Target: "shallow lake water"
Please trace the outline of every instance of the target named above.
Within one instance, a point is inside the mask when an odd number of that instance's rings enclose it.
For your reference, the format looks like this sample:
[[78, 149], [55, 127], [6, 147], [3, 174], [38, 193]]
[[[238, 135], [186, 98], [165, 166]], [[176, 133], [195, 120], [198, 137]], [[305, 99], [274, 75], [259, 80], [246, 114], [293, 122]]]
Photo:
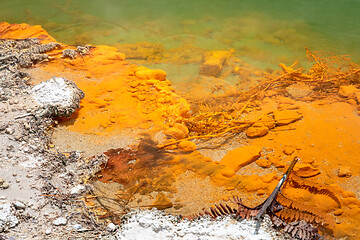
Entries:
[[[119, 46], [123, 44], [145, 42], [156, 45], [149, 46], [154, 52], [147, 53], [146, 60], [142, 65], [165, 69], [168, 73], [170, 79], [176, 82], [188, 82], [197, 72], [197, 64], [201, 59], [202, 51], [215, 50], [228, 50], [233, 49], [234, 55], [251, 64], [263, 69], [269, 68], [276, 69], [278, 63], [283, 62], [290, 65], [296, 61], [306, 65], [305, 46], [314, 51], [323, 51], [350, 55], [355, 62], [360, 62], [360, 49], [356, 46], [360, 39], [360, 16], [357, 11], [360, 7], [360, 2], [355, 0], [339, 1], [332, 0], [310, 1], [280, 0], [274, 1], [228, 0], [224, 1], [214, 0], [183, 1], [167, 0], [142, 0], [138, 1], [126, 0], [119, 1], [109, 0], [98, 1], [70, 0], [51, 1], [39, 0], [29, 1], [15, 0], [13, 1], [0, 1], [0, 20], [15, 23], [28, 23], [32, 25], [40, 25], [59, 41], [68, 44], [102, 44]], [[169, 62], [160, 60], [164, 57], [164, 52], [168, 55], [174, 55], [173, 48], [177, 54], [180, 50], [184, 55], [181, 60]], [[157, 55], [152, 59], [149, 54]]]

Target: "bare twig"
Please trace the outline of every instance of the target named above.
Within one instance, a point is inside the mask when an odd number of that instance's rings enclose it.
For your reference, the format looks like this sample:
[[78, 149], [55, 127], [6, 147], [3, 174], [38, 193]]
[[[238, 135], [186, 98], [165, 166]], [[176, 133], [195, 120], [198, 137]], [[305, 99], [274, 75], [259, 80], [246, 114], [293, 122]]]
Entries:
[[260, 209], [255, 218], [257, 221], [258, 226], [260, 226], [260, 222], [263, 218], [266, 212], [273, 212], [272, 207], [276, 201], [276, 197], [278, 193], [290, 174], [290, 173], [295, 165], [299, 159], [298, 157], [294, 157], [294, 158], [287, 170], [271, 194], [265, 201], [262, 205]]

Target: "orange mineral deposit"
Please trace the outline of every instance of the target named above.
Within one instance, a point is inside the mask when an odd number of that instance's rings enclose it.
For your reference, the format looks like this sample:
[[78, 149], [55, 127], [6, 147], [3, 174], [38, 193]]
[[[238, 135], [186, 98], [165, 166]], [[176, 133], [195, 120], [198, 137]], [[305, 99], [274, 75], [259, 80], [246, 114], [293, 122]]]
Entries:
[[[162, 128], [166, 126], [165, 122], [172, 124], [182, 121], [182, 115], [189, 111], [189, 106], [185, 100], [175, 93], [165, 71], [161, 70], [154, 70], [129, 64], [125, 59], [125, 55], [119, 52], [117, 48], [103, 45], [89, 47], [89, 52], [79, 53], [77, 59], [61, 58], [61, 50], [69, 48], [74, 50], [74, 47], [62, 45], [62, 49], [51, 53], [51, 60], [45, 64], [37, 64], [38, 71], [33, 71], [33, 78], [47, 79], [54, 75], [64, 76], [73, 81], [84, 91], [85, 97], [81, 102], [80, 108], [72, 118], [63, 122], [69, 130], [86, 134], [106, 135], [113, 134], [125, 128], [135, 127], [142, 128]], [[37, 37], [44, 43], [56, 41], [39, 26], [34, 26], [3, 23], [0, 26], [0, 36], [4, 38], [20, 38]]]
[[[85, 97], [81, 102], [81, 108], [70, 118], [63, 121], [68, 130], [83, 134], [112, 135], [125, 128], [134, 128], [160, 130], [173, 141], [177, 140], [179, 150], [171, 152], [156, 148], [156, 144], [148, 139], [142, 139], [139, 145], [132, 150], [119, 149], [106, 151], [110, 159], [106, 167], [98, 176], [102, 182], [117, 182], [125, 186], [125, 190], [129, 195], [139, 188], [139, 182], [144, 183], [138, 193], [145, 194], [155, 191], [176, 193], [174, 184], [182, 174], [191, 171], [197, 178], [206, 179], [215, 187], [242, 194], [253, 204], [251, 196], [266, 198], [275, 187], [285, 168], [294, 156], [299, 156], [302, 160], [294, 168], [278, 199], [280, 203], [297, 206], [300, 210], [289, 216], [289, 219], [299, 218], [301, 211], [317, 214], [328, 224], [335, 238], [359, 239], [360, 231], [360, 213], [359, 188], [360, 164], [359, 159], [360, 139], [359, 108], [358, 87], [346, 85], [335, 92], [339, 97], [332, 96], [325, 105], [322, 101], [298, 101], [285, 97], [276, 97], [277, 92], [265, 92], [270, 110], [265, 112], [271, 113], [252, 124], [236, 125], [237, 130], [253, 126], [247, 133], [254, 138], [248, 139], [248, 146], [242, 146], [230, 151], [218, 162], [201, 154], [201, 145], [182, 139], [193, 136], [194, 132], [189, 125], [183, 125], [190, 116], [190, 107], [186, 100], [176, 93], [163, 70], [154, 70], [129, 64], [126, 60], [126, 56], [116, 48], [107, 46], [91, 46], [88, 53], [82, 53], [76, 59], [61, 58], [61, 51], [67, 48], [74, 49], [74, 47], [63, 45], [63, 49], [51, 51], [49, 61], [36, 65], [32, 72], [34, 79], [46, 80], [54, 75], [63, 76], [75, 82], [85, 93]], [[56, 41], [38, 26], [32, 27], [26, 24], [16, 24], [0, 23], [0, 38], [20, 38], [37, 37], [44, 43]], [[204, 75], [215, 76], [220, 73], [232, 54], [225, 52], [214, 52], [205, 58], [201, 70]], [[208, 108], [209, 116], [205, 114], [199, 127], [205, 126], [208, 134], [217, 134], [216, 127], [227, 129], [229, 120], [234, 119], [228, 114], [213, 113]], [[314, 81], [313, 75], [297, 74], [296, 70], [281, 64], [283, 71], [297, 81]], [[153, 203], [170, 207], [174, 200], [167, 194], [166, 198]], [[208, 127], [207, 116], [214, 120], [214, 124]], [[258, 106], [246, 107], [246, 103], [244, 110], [254, 111]], [[219, 125], [219, 120], [222, 116], [226, 125]], [[255, 105], [265, 105], [265, 100]], [[201, 187], [197, 194], [203, 194]], [[343, 102], [348, 98], [350, 103]]]
[[256, 160], [260, 156], [261, 152], [261, 148], [257, 146], [255, 146], [249, 145], [251, 146], [246, 146], [240, 147], [228, 152], [223, 158], [220, 162], [221, 164], [225, 166], [225, 167], [222, 172], [224, 176], [228, 177], [234, 175], [236, 171], [238, 171], [240, 168], [245, 166], [251, 163]]

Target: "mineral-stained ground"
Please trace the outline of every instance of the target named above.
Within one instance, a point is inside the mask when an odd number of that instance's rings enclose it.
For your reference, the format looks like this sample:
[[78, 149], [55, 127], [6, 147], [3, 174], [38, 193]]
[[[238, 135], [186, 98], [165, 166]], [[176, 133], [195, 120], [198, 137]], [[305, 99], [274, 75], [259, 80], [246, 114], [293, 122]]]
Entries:
[[[2, 113], [0, 117], [0, 203], [7, 212], [7, 220], [0, 219], [0, 239], [10, 237], [29, 239], [59, 239], [76, 237], [93, 238], [108, 234], [112, 229], [110, 222], [121, 225], [122, 217], [132, 209], [147, 209], [153, 207], [190, 218], [219, 203], [231, 205], [232, 196], [240, 196], [245, 206], [256, 207], [269, 196], [295, 155], [300, 158], [276, 200], [285, 207], [277, 213], [280, 218], [289, 222], [302, 220], [312, 224], [326, 237], [356, 239], [360, 232], [360, 150], [360, 68], [344, 57], [321, 55], [306, 49], [306, 54], [313, 63], [310, 70], [279, 64], [280, 68], [274, 71], [263, 72], [234, 57], [231, 51], [211, 51], [204, 54], [199, 73], [207, 83], [181, 95], [163, 70], [154, 70], [128, 63], [124, 54], [115, 47], [103, 46], [68, 46], [58, 43], [37, 25], [0, 23], [0, 108]], [[48, 92], [40, 89], [46, 82], [51, 86], [57, 86], [41, 104], [33, 94]], [[230, 75], [239, 80], [235, 86], [226, 85], [222, 79]], [[55, 101], [72, 94], [70, 105]], [[59, 90], [64, 85], [73, 90]]]

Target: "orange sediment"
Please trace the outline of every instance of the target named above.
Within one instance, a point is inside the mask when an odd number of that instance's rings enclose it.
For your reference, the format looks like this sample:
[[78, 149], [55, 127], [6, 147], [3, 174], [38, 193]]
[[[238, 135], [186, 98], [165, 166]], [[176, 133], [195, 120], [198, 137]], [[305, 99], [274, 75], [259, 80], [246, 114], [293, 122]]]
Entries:
[[[65, 123], [69, 130], [82, 133], [102, 135], [113, 134], [119, 130], [131, 127], [147, 128], [151, 127], [160, 128], [182, 121], [182, 115], [186, 115], [189, 110], [189, 106], [185, 100], [175, 93], [167, 76], [163, 70], [153, 70], [129, 64], [125, 59], [125, 55], [119, 52], [117, 48], [106, 46], [90, 47], [90, 54], [80, 54], [76, 59], [62, 58], [60, 49], [50, 53], [50, 61], [36, 67], [42, 70], [35, 73], [37, 77], [57, 75], [65, 76], [76, 83], [85, 93], [85, 97], [81, 102], [81, 107], [73, 117]], [[32, 27], [26, 24], [19, 25], [15, 24], [1, 23], [0, 28], [0, 37], [5, 38], [21, 38], [38, 37], [44, 44], [54, 40], [39, 26]], [[74, 47], [63, 45], [63, 49], [74, 49]]]
[[[147, 194], [154, 191], [175, 193], [177, 190], [174, 185], [180, 175], [189, 170], [201, 179], [210, 178], [212, 185], [228, 189], [230, 193], [247, 193], [249, 202], [255, 193], [264, 197], [270, 194], [293, 157], [298, 156], [302, 159], [295, 167], [288, 181], [282, 189], [284, 205], [292, 202], [302, 210], [312, 211], [333, 222], [330, 227], [336, 238], [349, 237], [355, 240], [360, 233], [360, 203], [359, 199], [360, 161], [360, 119], [358, 114], [353, 103], [337, 102], [334, 98], [331, 103], [316, 102], [308, 103], [271, 95], [250, 108], [262, 108], [262, 114], [249, 123], [253, 128], [250, 135], [254, 137], [263, 137], [249, 139], [249, 146], [240, 147], [230, 151], [218, 162], [198, 152], [196, 144], [182, 139], [189, 137], [189, 132], [183, 123], [189, 116], [189, 104], [173, 90], [165, 72], [161, 70], [153, 70], [129, 64], [125, 59], [125, 55], [119, 52], [117, 48], [105, 46], [96, 46], [87, 54], [79, 56], [75, 59], [61, 58], [61, 52], [56, 50], [51, 55], [51, 60], [38, 66], [38, 76], [55, 75], [65, 76], [76, 83], [85, 93], [85, 97], [81, 102], [81, 107], [73, 117], [64, 121], [68, 130], [86, 134], [111, 135], [122, 129], [134, 127], [160, 129], [165, 129], [163, 133], [179, 143], [179, 151], [174, 155], [158, 149], [153, 141], [143, 142], [134, 150], [109, 150], [106, 154], [111, 158], [99, 177], [102, 182], [118, 182], [125, 186], [125, 193], [130, 195], [138, 188], [140, 182], [146, 183], [138, 192]], [[10, 25], [4, 22], [0, 27], [0, 37], [5, 38], [15, 38], [38, 37], [45, 42], [54, 41], [41, 27], [31, 27], [27, 25]], [[282, 65], [284, 72], [292, 73], [299, 81], [309, 77]], [[219, 125], [217, 119], [228, 117], [220, 114], [214, 114], [203, 117], [213, 119], [214, 126]], [[204, 122], [205, 127], [209, 127], [209, 134], [217, 135], [220, 131], [211, 132], [211, 126]], [[265, 134], [253, 134], [257, 131], [267, 128]], [[341, 94], [346, 95], [343, 88]], [[198, 195], [203, 192], [199, 188]], [[246, 103], [241, 112], [247, 107]], [[242, 126], [240, 122], [236, 127]]]

